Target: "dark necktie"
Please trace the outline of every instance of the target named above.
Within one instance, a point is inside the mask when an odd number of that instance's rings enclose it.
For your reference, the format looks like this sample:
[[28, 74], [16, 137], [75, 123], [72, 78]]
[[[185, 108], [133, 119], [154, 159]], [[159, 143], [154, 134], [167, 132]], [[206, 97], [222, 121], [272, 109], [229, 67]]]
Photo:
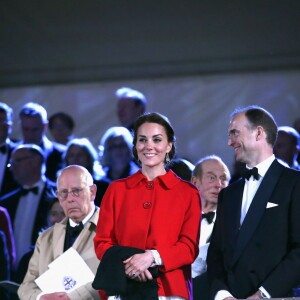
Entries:
[[28, 194], [30, 192], [34, 193], [36, 196], [38, 193], [38, 188], [36, 185], [35, 187], [29, 188], [28, 189], [24, 188], [21, 189], [21, 195], [24, 196]]
[[242, 170], [241, 174], [243, 178], [249, 180], [252, 175], [254, 179], [257, 180], [259, 179], [258, 169], [255, 167], [251, 169], [244, 168], [246, 169]]
[[71, 247], [81, 232], [84, 226], [83, 226], [82, 222], [76, 226], [75, 227], [71, 227], [69, 221], [68, 222], [66, 228], [66, 233], [64, 245], [64, 251], [65, 251]]
[[3, 154], [5, 154], [7, 149], [6, 145], [2, 145], [1, 147], [0, 145], [0, 152]]
[[73, 237], [77, 237], [79, 235], [83, 228], [83, 224], [81, 221], [80, 224], [76, 225], [78, 226], [73, 227], [69, 226], [67, 229], [67, 232], [69, 236]]
[[202, 216], [202, 220], [206, 219], [209, 225], [210, 224], [211, 224], [214, 218], [215, 214], [215, 212], [213, 211], [211, 211], [207, 213], [203, 213]]

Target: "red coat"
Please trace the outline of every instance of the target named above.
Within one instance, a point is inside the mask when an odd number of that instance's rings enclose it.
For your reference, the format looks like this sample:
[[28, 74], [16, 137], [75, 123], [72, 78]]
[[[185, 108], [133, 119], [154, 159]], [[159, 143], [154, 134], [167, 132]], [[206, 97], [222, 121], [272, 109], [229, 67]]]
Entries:
[[197, 189], [191, 184], [180, 179], [172, 171], [168, 171], [166, 175], [160, 176], [153, 181], [148, 181], [141, 171], [129, 177], [111, 183], [106, 192], [102, 201], [96, 235], [94, 241], [96, 254], [100, 260], [108, 248], [114, 245], [129, 246], [144, 249], [156, 249], [159, 253], [164, 264], [160, 268], [161, 274], [158, 279], [158, 295], [163, 296], [178, 296], [189, 299], [191, 294], [191, 265], [198, 254], [198, 248], [201, 211], [200, 197]]

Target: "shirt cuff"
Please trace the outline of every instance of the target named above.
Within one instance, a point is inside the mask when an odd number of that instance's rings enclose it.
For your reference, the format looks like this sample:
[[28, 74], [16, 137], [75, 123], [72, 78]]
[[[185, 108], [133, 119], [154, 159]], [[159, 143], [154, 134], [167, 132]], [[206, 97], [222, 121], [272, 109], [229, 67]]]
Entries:
[[219, 290], [216, 294], [214, 298], [214, 300], [222, 300], [228, 297], [234, 297], [226, 290]]
[[148, 250], [146, 251], [151, 251], [153, 258], [153, 264], [152, 262], [151, 267], [154, 266], [159, 266], [163, 265], [162, 259], [158, 251], [156, 250]]
[[271, 295], [261, 286], [259, 289], [261, 293], [261, 297], [264, 298], [271, 298]]

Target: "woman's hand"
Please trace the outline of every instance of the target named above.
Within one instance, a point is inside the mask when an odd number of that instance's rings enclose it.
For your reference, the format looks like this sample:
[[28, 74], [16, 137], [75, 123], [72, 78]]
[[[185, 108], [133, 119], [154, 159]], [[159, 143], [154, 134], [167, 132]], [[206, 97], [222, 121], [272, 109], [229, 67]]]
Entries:
[[153, 256], [151, 252], [152, 251], [147, 251], [144, 253], [140, 254], [136, 254], [132, 256], [124, 261], [123, 262], [125, 265], [125, 275], [132, 279], [136, 279], [139, 281], [144, 281], [153, 279], [151, 273], [147, 270], [151, 265], [153, 261]]
[[145, 270], [144, 272], [140, 273], [137, 277], [133, 278], [135, 280], [139, 282], [146, 282], [148, 280], [152, 280], [153, 278], [149, 270]]

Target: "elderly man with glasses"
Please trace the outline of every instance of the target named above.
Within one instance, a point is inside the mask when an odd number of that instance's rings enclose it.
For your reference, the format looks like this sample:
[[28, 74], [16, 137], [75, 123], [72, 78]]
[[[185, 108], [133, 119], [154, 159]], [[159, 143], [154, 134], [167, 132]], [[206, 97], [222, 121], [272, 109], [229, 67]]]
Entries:
[[83, 167], [76, 165], [72, 165], [63, 169], [59, 175], [57, 181], [57, 196], [66, 216], [65, 219], [51, 227], [40, 235], [37, 241], [34, 253], [30, 261], [26, 276], [18, 291], [18, 294], [21, 300], [34, 299], [46, 300], [49, 299], [100, 299], [97, 291], [93, 289], [90, 282], [72, 290], [71, 292], [58, 291], [50, 293], [44, 293], [34, 281], [49, 269], [48, 265], [72, 246], [83, 259], [95, 275], [99, 262], [94, 252], [94, 248], [93, 239], [95, 235], [99, 212], [99, 208], [94, 206], [94, 200], [97, 188], [93, 181], [91, 174]]

